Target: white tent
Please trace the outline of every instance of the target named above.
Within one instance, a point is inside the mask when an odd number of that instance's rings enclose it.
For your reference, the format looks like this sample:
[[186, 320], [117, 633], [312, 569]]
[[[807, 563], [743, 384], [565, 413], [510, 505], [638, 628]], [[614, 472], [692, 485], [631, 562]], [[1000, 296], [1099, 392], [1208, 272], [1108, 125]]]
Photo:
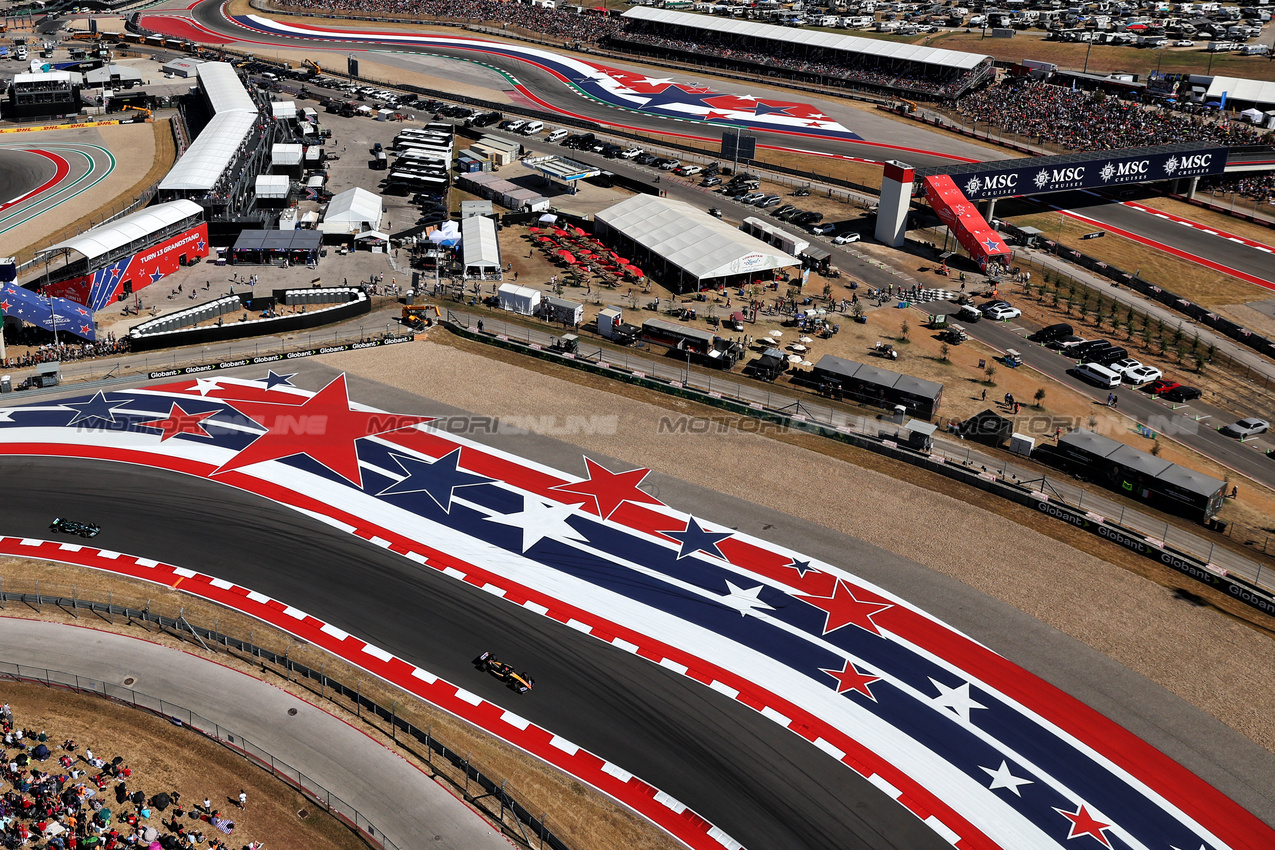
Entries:
[[499, 279], [501, 271], [501, 258], [495, 223], [492, 219], [482, 216], [474, 216], [463, 220], [461, 224], [462, 246], [464, 268], [463, 273], [466, 278]]
[[1265, 117], [1265, 113], [1258, 109], [1254, 108], [1250, 108], [1240, 113], [1242, 118], [1243, 118], [1251, 123], [1256, 124], [1262, 123]]
[[508, 310], [523, 315], [534, 315], [539, 307], [541, 296], [541, 291], [512, 284], [502, 284], [497, 291], [500, 309]]
[[330, 201], [319, 229], [326, 233], [356, 234], [366, 230], [379, 230], [382, 217], [382, 205], [380, 196], [361, 188], [356, 187], [336, 195]]

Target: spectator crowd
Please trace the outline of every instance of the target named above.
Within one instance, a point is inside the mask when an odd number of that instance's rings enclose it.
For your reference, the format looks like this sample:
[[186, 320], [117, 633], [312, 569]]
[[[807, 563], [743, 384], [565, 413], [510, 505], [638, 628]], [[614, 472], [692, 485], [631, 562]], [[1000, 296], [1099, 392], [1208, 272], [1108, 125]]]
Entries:
[[17, 356], [6, 357], [0, 363], [6, 369], [27, 367], [50, 362], [66, 362], [127, 353], [130, 349], [129, 337], [117, 338], [114, 332], [108, 332], [95, 342], [62, 337], [57, 344], [40, 341], [48, 338], [48, 332], [30, 325], [24, 325], [15, 330], [6, 329], [6, 345], [29, 346], [29, 350]]
[[1211, 143], [1228, 146], [1262, 144], [1269, 135], [1249, 125], [1222, 115], [1217, 118], [1186, 114], [1161, 107], [1027, 79], [1011, 79], [961, 98], [956, 103], [957, 112], [968, 121], [994, 125], [1005, 131], [1075, 150], [1101, 150], [1160, 145], [1180, 142]]
[[301, 11], [368, 16], [401, 17], [420, 22], [429, 17], [437, 19], [493, 22], [525, 29], [553, 37], [588, 43], [595, 42], [619, 32], [623, 27], [623, 21], [606, 15], [589, 13], [581, 14], [514, 0], [281, 0], [280, 6]]
[[[209, 798], [188, 812], [182, 805], [180, 791], [159, 792], [151, 796], [136, 788], [137, 778], [121, 756], [107, 761], [68, 738], [57, 746], [46, 732], [15, 727], [12, 710], [7, 703], [0, 707], [0, 726], [3, 730], [3, 753], [0, 757], [0, 787], [9, 786], [0, 796], [0, 846], [11, 849], [28, 846], [58, 850], [129, 850], [140, 847], [149, 850], [227, 850], [226, 838], [234, 833], [235, 823], [213, 808]], [[247, 796], [240, 790], [237, 806], [244, 809]], [[260, 850], [260, 843], [244, 844], [245, 850]]]
[[966, 70], [825, 49], [801, 44], [757, 39], [740, 40], [737, 36], [719, 35], [703, 30], [693, 31], [693, 38], [681, 38], [650, 22], [636, 22], [609, 40], [621, 46], [634, 45], [697, 56], [711, 56], [731, 64], [754, 66], [750, 70], [778, 77], [779, 69], [829, 82], [931, 95], [937, 97], [952, 97], [974, 84], [981, 75], [990, 71], [985, 64]]

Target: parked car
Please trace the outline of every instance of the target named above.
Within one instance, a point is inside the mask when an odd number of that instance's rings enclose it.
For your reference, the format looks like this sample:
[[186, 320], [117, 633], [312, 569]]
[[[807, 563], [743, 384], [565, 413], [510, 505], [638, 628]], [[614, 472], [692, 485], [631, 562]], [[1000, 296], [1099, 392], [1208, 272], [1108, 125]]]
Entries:
[[836, 236], [833, 240], [834, 244], [842, 245], [857, 242], [861, 240], [861, 234], [854, 232], [847, 232]]
[[963, 322], [970, 323], [977, 323], [984, 317], [978, 308], [971, 304], [967, 304], [960, 307], [960, 309], [956, 312], [955, 317]]
[[638, 155], [634, 158], [633, 162], [639, 165], [650, 165], [656, 162], [659, 158], [654, 155], [649, 153], [643, 153]]
[[1269, 430], [1269, 422], [1258, 418], [1246, 418], [1220, 428], [1220, 433], [1226, 436], [1237, 438], [1245, 438], [1254, 436], [1264, 433]]
[[783, 199], [777, 195], [771, 195], [764, 198], [756, 204], [757, 206], [764, 209], [776, 206], [780, 204]]
[[1195, 41], [1188, 39], [1182, 39], [1174, 42], [1174, 47], [1191, 47], [1195, 46]]
[[984, 316], [992, 320], [997, 321], [1016, 318], [1022, 315], [1021, 310], [1003, 302], [998, 304], [984, 306], [982, 309]]
[[624, 159], [628, 160], [632, 160], [644, 153], [643, 149], [635, 147], [631, 147], [623, 151], [619, 156]]
[[706, 187], [711, 187], [720, 185], [722, 181], [721, 177], [715, 174], [707, 177], [702, 181], [701, 186]]
[[1125, 370], [1122, 374], [1125, 381], [1134, 385], [1141, 385], [1156, 380], [1162, 376], [1162, 371], [1154, 367], [1138, 364], [1137, 366]]
[[1123, 376], [1126, 370], [1143, 366], [1141, 362], [1132, 358], [1125, 358], [1106, 364], [1108, 368]]
[[1085, 341], [1068, 349], [1067, 352], [1070, 356], [1081, 358], [1088, 358], [1092, 355], [1104, 349], [1112, 347], [1109, 341], [1102, 339]]
[[1046, 344], [1072, 336], [1074, 331], [1073, 327], [1069, 324], [1065, 323], [1059, 323], [1044, 327], [1032, 334], [1027, 339]]
[[1173, 402], [1188, 402], [1202, 397], [1202, 391], [1197, 388], [1178, 384], [1172, 388], [1165, 391], [1160, 394], [1161, 397]]
[[815, 223], [810, 226], [811, 234], [823, 236], [830, 235], [835, 232], [836, 226], [831, 223]]
[[671, 171], [681, 166], [680, 160], [675, 159], [664, 159], [659, 165], [660, 170]]

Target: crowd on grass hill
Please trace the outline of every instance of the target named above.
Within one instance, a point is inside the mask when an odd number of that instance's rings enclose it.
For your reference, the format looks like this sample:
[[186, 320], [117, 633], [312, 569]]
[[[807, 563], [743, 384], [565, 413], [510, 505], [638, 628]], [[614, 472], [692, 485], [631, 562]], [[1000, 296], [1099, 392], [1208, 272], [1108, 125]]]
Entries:
[[1263, 144], [1271, 135], [1250, 125], [1223, 115], [1216, 118], [1195, 115], [1024, 78], [1005, 80], [956, 101], [956, 111], [968, 121], [992, 125], [1041, 143], [1051, 143], [1073, 150], [1100, 150], [1161, 145], [1180, 142], [1211, 143], [1225, 146]]
[[[120, 848], [145, 848], [149, 850], [229, 850], [227, 839], [234, 833], [235, 823], [213, 808], [210, 798], [188, 810], [182, 805], [180, 791], [170, 790], [149, 795], [138, 787], [142, 782], [120, 756], [107, 761], [69, 738], [57, 745], [47, 732], [16, 728], [9, 704], [0, 705], [0, 726], [3, 730], [3, 753], [0, 764], [0, 844], [5, 848], [31, 847], [52, 850], [113, 850]], [[246, 808], [246, 793], [239, 791], [237, 807]], [[241, 845], [244, 850], [259, 850], [257, 842]]]

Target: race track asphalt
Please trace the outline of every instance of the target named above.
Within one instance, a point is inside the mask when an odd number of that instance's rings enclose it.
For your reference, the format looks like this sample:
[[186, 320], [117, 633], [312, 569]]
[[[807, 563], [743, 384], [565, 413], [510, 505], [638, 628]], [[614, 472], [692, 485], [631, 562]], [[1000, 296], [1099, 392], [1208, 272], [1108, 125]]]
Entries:
[[0, 204], [4, 204], [24, 195], [55, 176], [56, 168], [48, 159], [26, 151], [0, 148]]
[[[0, 467], [9, 493], [22, 493], [0, 517], [0, 534], [45, 538], [54, 514], [93, 521], [104, 526], [94, 545], [199, 570], [282, 600], [495, 702], [625, 768], [687, 804], [750, 848], [941, 848], [949, 845], [877, 789], [803, 740], [722, 695], [655, 665], [266, 500], [205, 480], [113, 463], [2, 457]], [[671, 505], [696, 504], [696, 515], [753, 533], [844, 566], [927, 609], [1105, 713], [1171, 755], [1269, 822], [1275, 822], [1275, 802], [1268, 780], [1275, 772], [1275, 757], [1134, 673], [1025, 615], [920, 565], [847, 536], [664, 476], [647, 479]], [[482, 441], [570, 472], [583, 472], [580, 449], [566, 442], [530, 435], [498, 433]], [[350, 379], [351, 398], [399, 413], [441, 416], [462, 413], [444, 404], [367, 381]], [[536, 692], [518, 697], [470, 665], [481, 651], [489, 650], [536, 675]], [[317, 390], [335, 374], [315, 359], [302, 366], [296, 384]]]

